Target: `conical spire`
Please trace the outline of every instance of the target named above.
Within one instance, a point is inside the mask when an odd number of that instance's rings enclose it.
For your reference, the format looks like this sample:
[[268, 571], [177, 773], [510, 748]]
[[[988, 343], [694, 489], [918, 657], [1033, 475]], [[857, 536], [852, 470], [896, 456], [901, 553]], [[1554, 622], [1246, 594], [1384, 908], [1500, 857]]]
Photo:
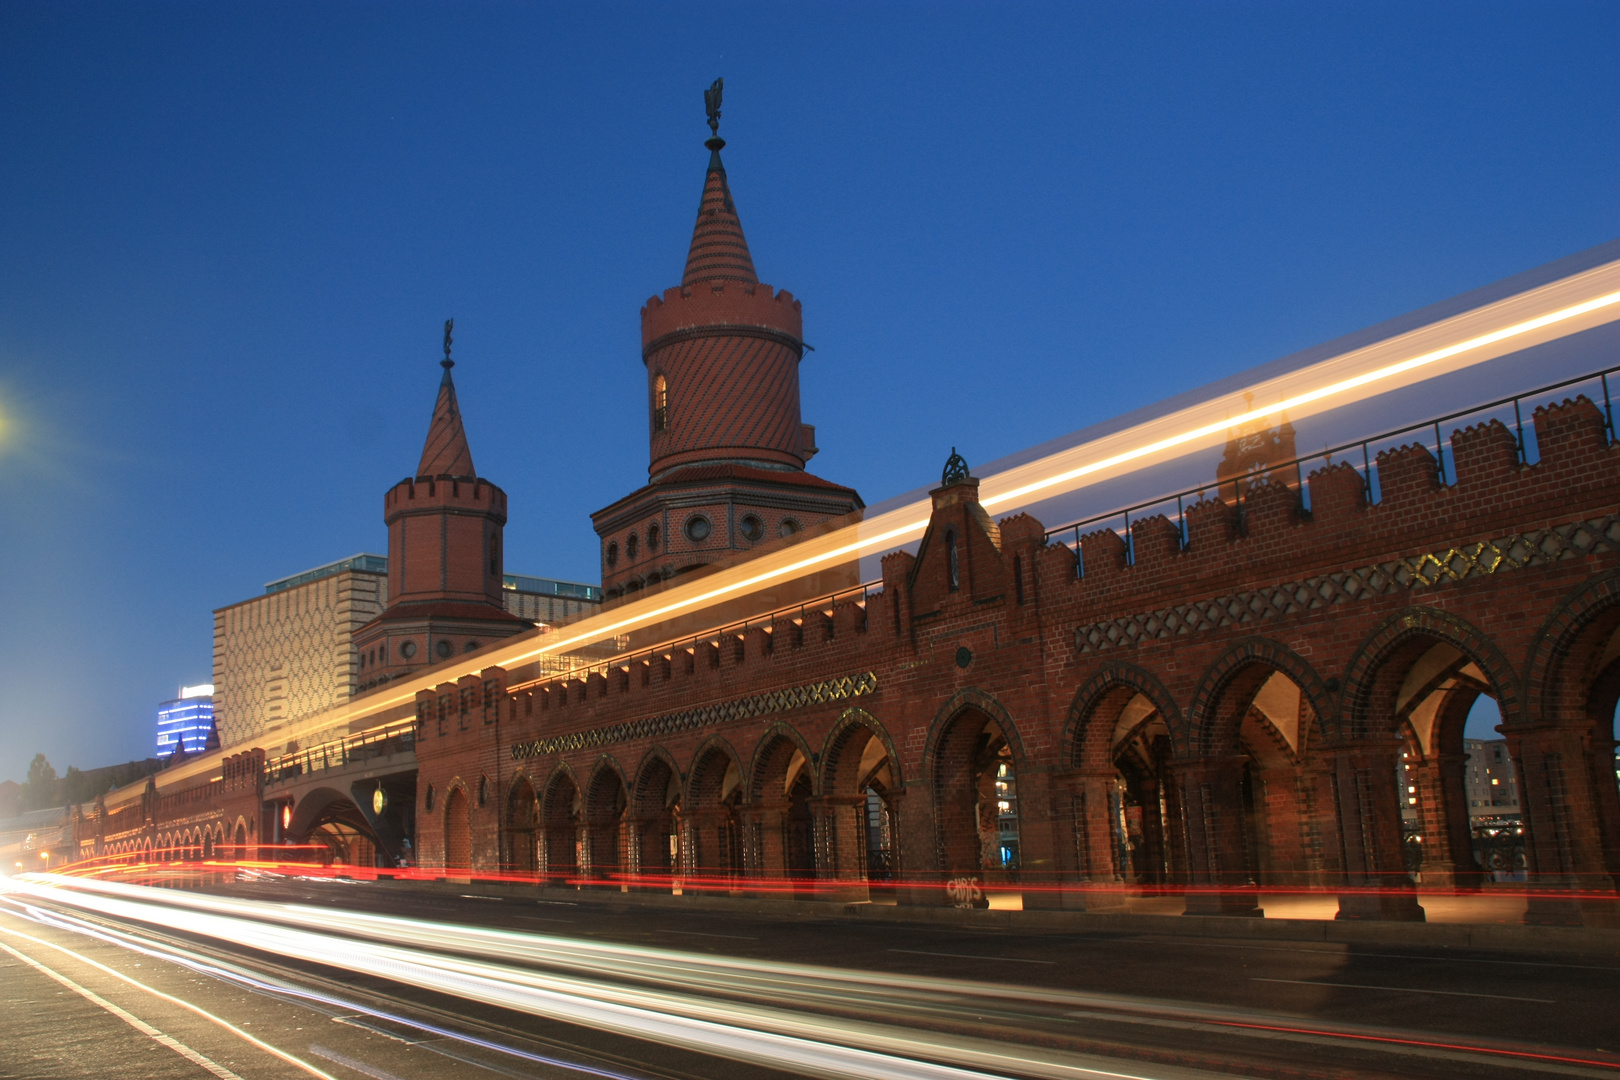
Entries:
[[682, 283], [683, 288], [704, 281], [736, 281], [751, 285], [759, 281], [730, 191], [719, 153], [726, 143], [716, 135], [704, 143], [712, 152]]
[[467, 440], [451, 374], [454, 361], [450, 359], [452, 320], [447, 320], [445, 327], [445, 358], [441, 363], [444, 371], [430, 427], [416, 476], [447, 476], [475, 478], [476, 474]]

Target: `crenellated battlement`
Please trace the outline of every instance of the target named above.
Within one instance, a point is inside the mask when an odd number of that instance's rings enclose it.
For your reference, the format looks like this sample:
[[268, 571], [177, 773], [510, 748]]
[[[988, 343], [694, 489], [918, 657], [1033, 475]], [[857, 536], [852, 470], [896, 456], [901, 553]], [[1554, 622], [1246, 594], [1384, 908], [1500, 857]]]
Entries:
[[1349, 462], [1322, 466], [1306, 476], [1309, 508], [1297, 487], [1270, 479], [1253, 483], [1240, 506], [1210, 497], [1185, 507], [1186, 542], [1177, 523], [1163, 514], [1132, 520], [1130, 545], [1115, 529], [1101, 528], [1080, 537], [1080, 568], [1071, 549], [1054, 543], [1041, 554], [1042, 571], [1081, 618], [1128, 608], [1149, 608], [1171, 596], [1184, 597], [1394, 560], [1431, 550], [1483, 542], [1531, 529], [1551, 527], [1592, 513], [1594, 507], [1620, 507], [1620, 447], [1608, 444], [1605, 416], [1584, 396], [1535, 410], [1532, 418], [1539, 461], [1521, 465], [1514, 433], [1496, 419], [1454, 431], [1447, 454], [1454, 481], [1447, 483], [1433, 452], [1420, 445], [1404, 445], [1378, 454], [1376, 461], [1377, 502], [1369, 501], [1366, 481]]
[[507, 496], [503, 490], [485, 479], [444, 476], [405, 478], [385, 493], [385, 523], [404, 513], [452, 508], [464, 508], [496, 516], [503, 522], [506, 518]]
[[643, 350], [672, 333], [705, 327], [754, 326], [771, 329], [797, 340], [802, 338], [802, 304], [786, 289], [775, 291], [769, 284], [747, 285], [741, 283], [717, 281], [667, 289], [661, 296], [651, 297], [641, 311]]

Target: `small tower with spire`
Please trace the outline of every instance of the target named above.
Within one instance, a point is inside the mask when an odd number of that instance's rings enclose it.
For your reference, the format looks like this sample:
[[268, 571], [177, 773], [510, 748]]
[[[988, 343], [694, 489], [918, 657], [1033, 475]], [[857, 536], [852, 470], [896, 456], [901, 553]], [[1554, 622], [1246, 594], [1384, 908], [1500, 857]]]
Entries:
[[681, 285], [650, 299], [642, 311], [642, 357], [646, 371], [650, 454], [647, 485], [592, 515], [601, 543], [604, 591], [608, 600], [726, 557], [737, 555], [863, 507], [856, 491], [809, 474], [805, 465], [817, 451], [814, 428], [801, 422], [798, 366], [805, 352], [801, 304], [790, 293], [759, 282], [720, 155], [727, 142], [718, 136], [723, 81], [718, 79], [704, 94], [711, 136], [704, 145], [711, 152]]
[[415, 474], [401, 481], [385, 494], [384, 519], [388, 529], [388, 605], [382, 614], [355, 632], [358, 689], [364, 690], [516, 633], [532, 625], [506, 612], [503, 596], [503, 531], [507, 516], [505, 491], [476, 474], [454, 387], [451, 355], [453, 320], [445, 321], [443, 371], [429, 429]]

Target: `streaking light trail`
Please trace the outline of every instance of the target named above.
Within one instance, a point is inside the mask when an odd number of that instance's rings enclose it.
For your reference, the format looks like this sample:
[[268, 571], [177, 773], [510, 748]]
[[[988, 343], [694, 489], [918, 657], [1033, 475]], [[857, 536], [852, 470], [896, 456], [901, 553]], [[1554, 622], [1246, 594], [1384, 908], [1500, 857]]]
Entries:
[[[1620, 1059], [1489, 1039], [1437, 1038], [1434, 1034], [1303, 1019], [1239, 1007], [780, 962], [365, 913], [336, 906], [273, 903], [46, 874], [0, 884], [39, 920], [139, 947], [129, 936], [89, 926], [49, 909], [65, 907], [212, 938], [569, 1022], [814, 1075], [940, 1079], [1007, 1075], [1122, 1080], [1143, 1075], [1139, 1064], [1122, 1071], [1116, 1060], [1012, 1040], [1008, 1022], [1072, 1017], [1083, 1021], [1202, 1031], [1254, 1032], [1256, 1037], [1315, 1045], [1357, 1046], [1367, 1051], [1517, 1068], [1563, 1075], [1611, 1076], [1620, 1073]], [[980, 1029], [987, 1013], [998, 1017], [995, 1040], [952, 1033], [948, 1028]], [[1155, 1078], [1209, 1076], [1188, 1067], [1153, 1068]]]
[[[1232, 409], [1236, 393], [1227, 393], [984, 477], [980, 488], [982, 504], [1000, 515], [1197, 450], [1223, 439], [1232, 429], [1286, 412], [1296, 419], [1350, 404], [1620, 319], [1620, 261], [1613, 261], [1252, 385], [1245, 392], [1258, 403]], [[390, 691], [371, 694], [308, 719], [286, 730], [289, 740], [384, 713], [414, 701], [416, 692], [492, 666], [513, 668], [548, 657], [562, 655], [685, 616], [866, 557], [887, 552], [919, 538], [926, 527], [931, 506], [922, 499], [819, 536], [811, 536], [783, 548], [546, 633], [522, 635], [415, 678], [390, 684]], [[164, 787], [217, 767], [218, 752], [165, 772]]]

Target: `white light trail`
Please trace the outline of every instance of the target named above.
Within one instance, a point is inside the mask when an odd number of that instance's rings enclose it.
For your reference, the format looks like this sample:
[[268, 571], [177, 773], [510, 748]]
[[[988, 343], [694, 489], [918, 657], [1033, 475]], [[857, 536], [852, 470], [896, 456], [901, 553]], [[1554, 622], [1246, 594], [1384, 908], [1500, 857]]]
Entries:
[[[33, 881], [9, 881], [3, 887], [32, 899], [209, 938], [286, 957], [362, 973], [487, 1004], [717, 1056], [826, 1078], [868, 1077], [877, 1080], [1003, 1080], [1009, 1073], [1052, 1080], [1163, 1080], [1164, 1071], [1152, 1077], [1081, 1063], [1072, 1055], [946, 1035], [924, 1038], [904, 1029], [729, 1000], [607, 982], [516, 966], [509, 961], [450, 955], [395, 943], [400, 938], [452, 948], [471, 928], [409, 920], [386, 927], [389, 940], [356, 939], [330, 932], [333, 927], [368, 925], [374, 935], [380, 930], [376, 918], [355, 913], [169, 892], [113, 883], [42, 877]], [[557, 964], [567, 963], [570, 944], [590, 949], [590, 944], [543, 938]], [[500, 937], [507, 956], [526, 935], [508, 933]], [[1172, 1073], [1188, 1080], [1210, 1074], [1179, 1068]], [[688, 954], [669, 954], [695, 964], [712, 958]]]
[[[1345, 405], [1620, 319], [1620, 262], [1616, 260], [1252, 385], [1246, 390], [1261, 404], [1232, 409], [1235, 391], [981, 478], [981, 503], [1001, 515], [1199, 449], [1238, 427], [1287, 411], [1295, 419]], [[730, 567], [545, 633], [522, 635], [432, 671], [335, 708], [286, 729], [284, 738], [295, 739], [343, 724], [352, 724], [411, 703], [417, 692], [493, 666], [511, 668], [606, 641], [864, 557], [893, 550], [920, 537], [929, 520], [929, 501], [920, 500], [820, 536], [813, 536]], [[165, 772], [159, 782], [166, 787], [218, 768], [219, 751]], [[139, 785], [110, 796], [108, 806], [140, 796]]]

